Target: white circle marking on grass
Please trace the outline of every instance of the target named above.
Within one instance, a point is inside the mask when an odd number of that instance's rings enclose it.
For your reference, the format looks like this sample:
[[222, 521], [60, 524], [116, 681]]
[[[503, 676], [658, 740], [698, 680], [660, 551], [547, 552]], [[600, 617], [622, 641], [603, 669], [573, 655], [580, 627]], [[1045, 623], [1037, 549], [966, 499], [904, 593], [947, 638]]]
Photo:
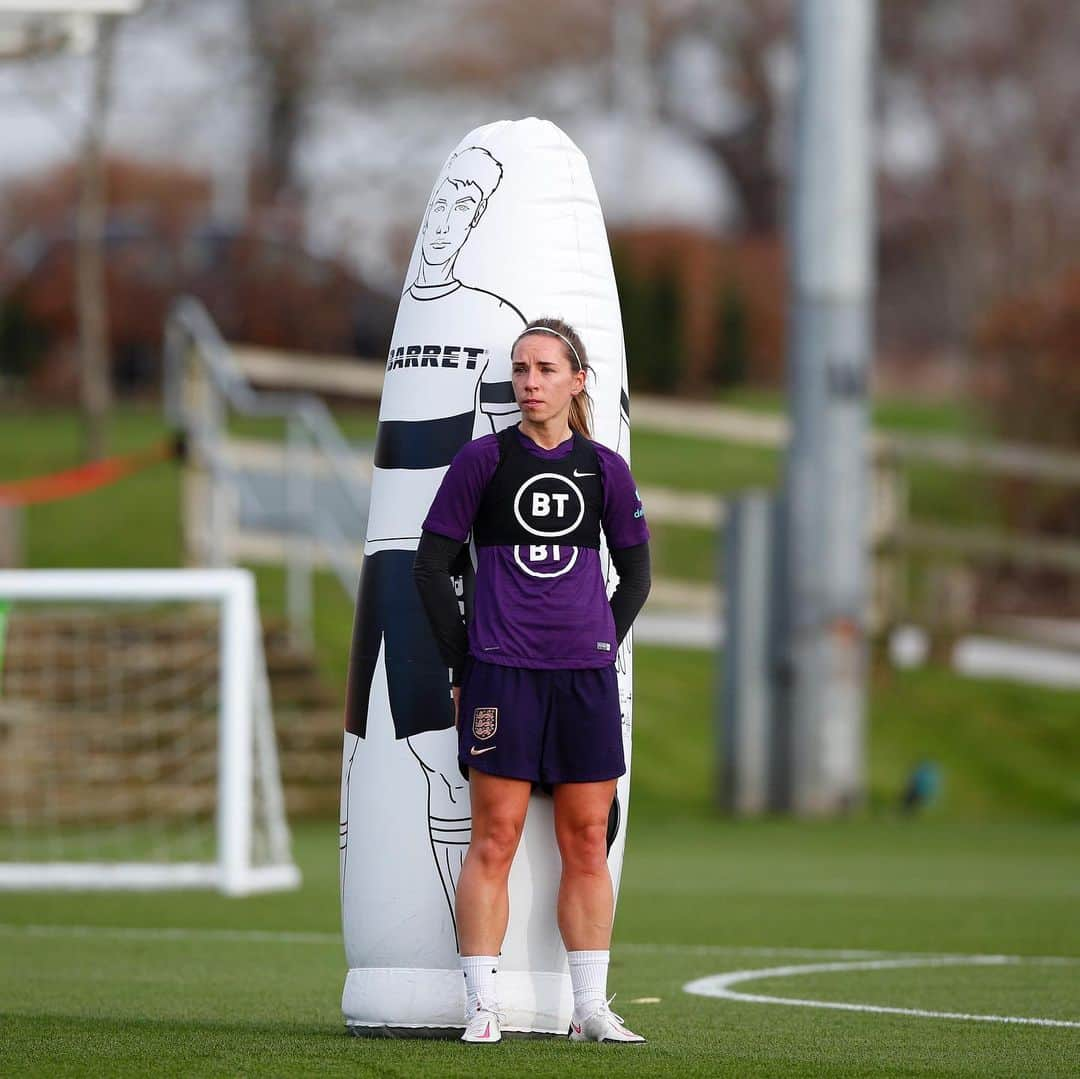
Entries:
[[918, 957], [889, 960], [820, 963], [736, 971], [704, 977], [687, 983], [682, 988], [688, 993], [743, 1002], [773, 1004], [970, 1021], [1076, 1028], [1080, 1028], [1080, 1021], [939, 1011], [876, 1005], [854, 1002], [837, 1002], [746, 993], [733, 989], [735, 985], [760, 979], [786, 977], [816, 973], [875, 970], [921, 967], [1018, 965], [1028, 963], [1047, 965], [1058, 963], [1069, 964], [1069, 959], [1037, 958], [1006, 956], [973, 955], [969, 956]]
[[[771, 977], [786, 977], [813, 973], [942, 966], [1029, 964], [1033, 965], [1062, 966], [1080, 964], [1080, 958], [1043, 956], [941, 955], [807, 964], [735, 971], [694, 980], [682, 986], [687, 993], [743, 1002], [775, 1004], [974, 1021], [1080, 1028], [1079, 1021], [935, 1011], [855, 1003], [812, 1000], [745, 993], [731, 989], [736, 984]], [[337, 932], [246, 930], [199, 927], [131, 927], [0, 923], [0, 937], [53, 938], [74, 937], [185, 942], [196, 940], [243, 943], [338, 944], [341, 936]], [[709, 955], [810, 956], [814, 955], [853, 956], [884, 956], [890, 953], [864, 950], [687, 945], [632, 942], [621, 946], [628, 951]]]

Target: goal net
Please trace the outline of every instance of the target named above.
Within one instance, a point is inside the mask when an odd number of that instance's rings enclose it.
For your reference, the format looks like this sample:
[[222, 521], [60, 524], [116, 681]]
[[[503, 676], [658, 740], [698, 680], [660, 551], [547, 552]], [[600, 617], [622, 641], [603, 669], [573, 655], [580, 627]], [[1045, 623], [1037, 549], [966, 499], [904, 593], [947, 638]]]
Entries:
[[210, 887], [234, 895], [296, 887], [301, 879], [291, 856], [253, 579], [247, 570], [0, 571], [0, 888], [140, 889]]

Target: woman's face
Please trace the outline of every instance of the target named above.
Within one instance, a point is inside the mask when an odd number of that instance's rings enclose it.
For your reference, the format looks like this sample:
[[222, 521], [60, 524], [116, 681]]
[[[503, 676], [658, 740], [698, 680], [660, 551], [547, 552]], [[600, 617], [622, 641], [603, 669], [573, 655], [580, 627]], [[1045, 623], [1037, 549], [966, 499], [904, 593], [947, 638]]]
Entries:
[[576, 369], [567, 357], [565, 344], [558, 338], [546, 333], [532, 333], [519, 340], [512, 353], [512, 378], [515, 397], [524, 419], [532, 423], [541, 424], [568, 414], [572, 397], [581, 392], [585, 382], [585, 373]]

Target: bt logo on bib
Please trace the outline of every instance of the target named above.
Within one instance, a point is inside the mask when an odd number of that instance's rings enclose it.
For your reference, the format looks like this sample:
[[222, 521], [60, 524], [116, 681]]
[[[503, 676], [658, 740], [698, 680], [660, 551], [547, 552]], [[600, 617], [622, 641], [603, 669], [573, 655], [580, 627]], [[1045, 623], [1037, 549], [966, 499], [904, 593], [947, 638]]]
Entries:
[[514, 513], [517, 520], [526, 531], [540, 538], [553, 539], [568, 535], [576, 529], [584, 517], [585, 505], [581, 490], [567, 477], [554, 473], [543, 473], [532, 477], [519, 488], [514, 501]]
[[518, 567], [530, 576], [538, 578], [552, 578], [561, 576], [570, 571], [577, 562], [579, 547], [562, 544], [534, 544], [514, 546], [514, 558]]

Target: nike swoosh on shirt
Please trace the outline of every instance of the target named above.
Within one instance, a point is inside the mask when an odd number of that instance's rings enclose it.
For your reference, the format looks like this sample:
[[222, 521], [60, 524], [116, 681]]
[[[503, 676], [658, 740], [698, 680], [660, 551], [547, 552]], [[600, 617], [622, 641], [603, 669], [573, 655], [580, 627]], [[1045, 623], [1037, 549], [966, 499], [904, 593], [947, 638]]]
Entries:
[[574, 468], [573, 475], [575, 478], [579, 478], [598, 475], [594, 472], [581, 472], [575, 469]]
[[488, 747], [480, 748], [472, 746], [469, 753], [474, 756], [479, 755], [493, 750], [497, 747], [493, 745]]

